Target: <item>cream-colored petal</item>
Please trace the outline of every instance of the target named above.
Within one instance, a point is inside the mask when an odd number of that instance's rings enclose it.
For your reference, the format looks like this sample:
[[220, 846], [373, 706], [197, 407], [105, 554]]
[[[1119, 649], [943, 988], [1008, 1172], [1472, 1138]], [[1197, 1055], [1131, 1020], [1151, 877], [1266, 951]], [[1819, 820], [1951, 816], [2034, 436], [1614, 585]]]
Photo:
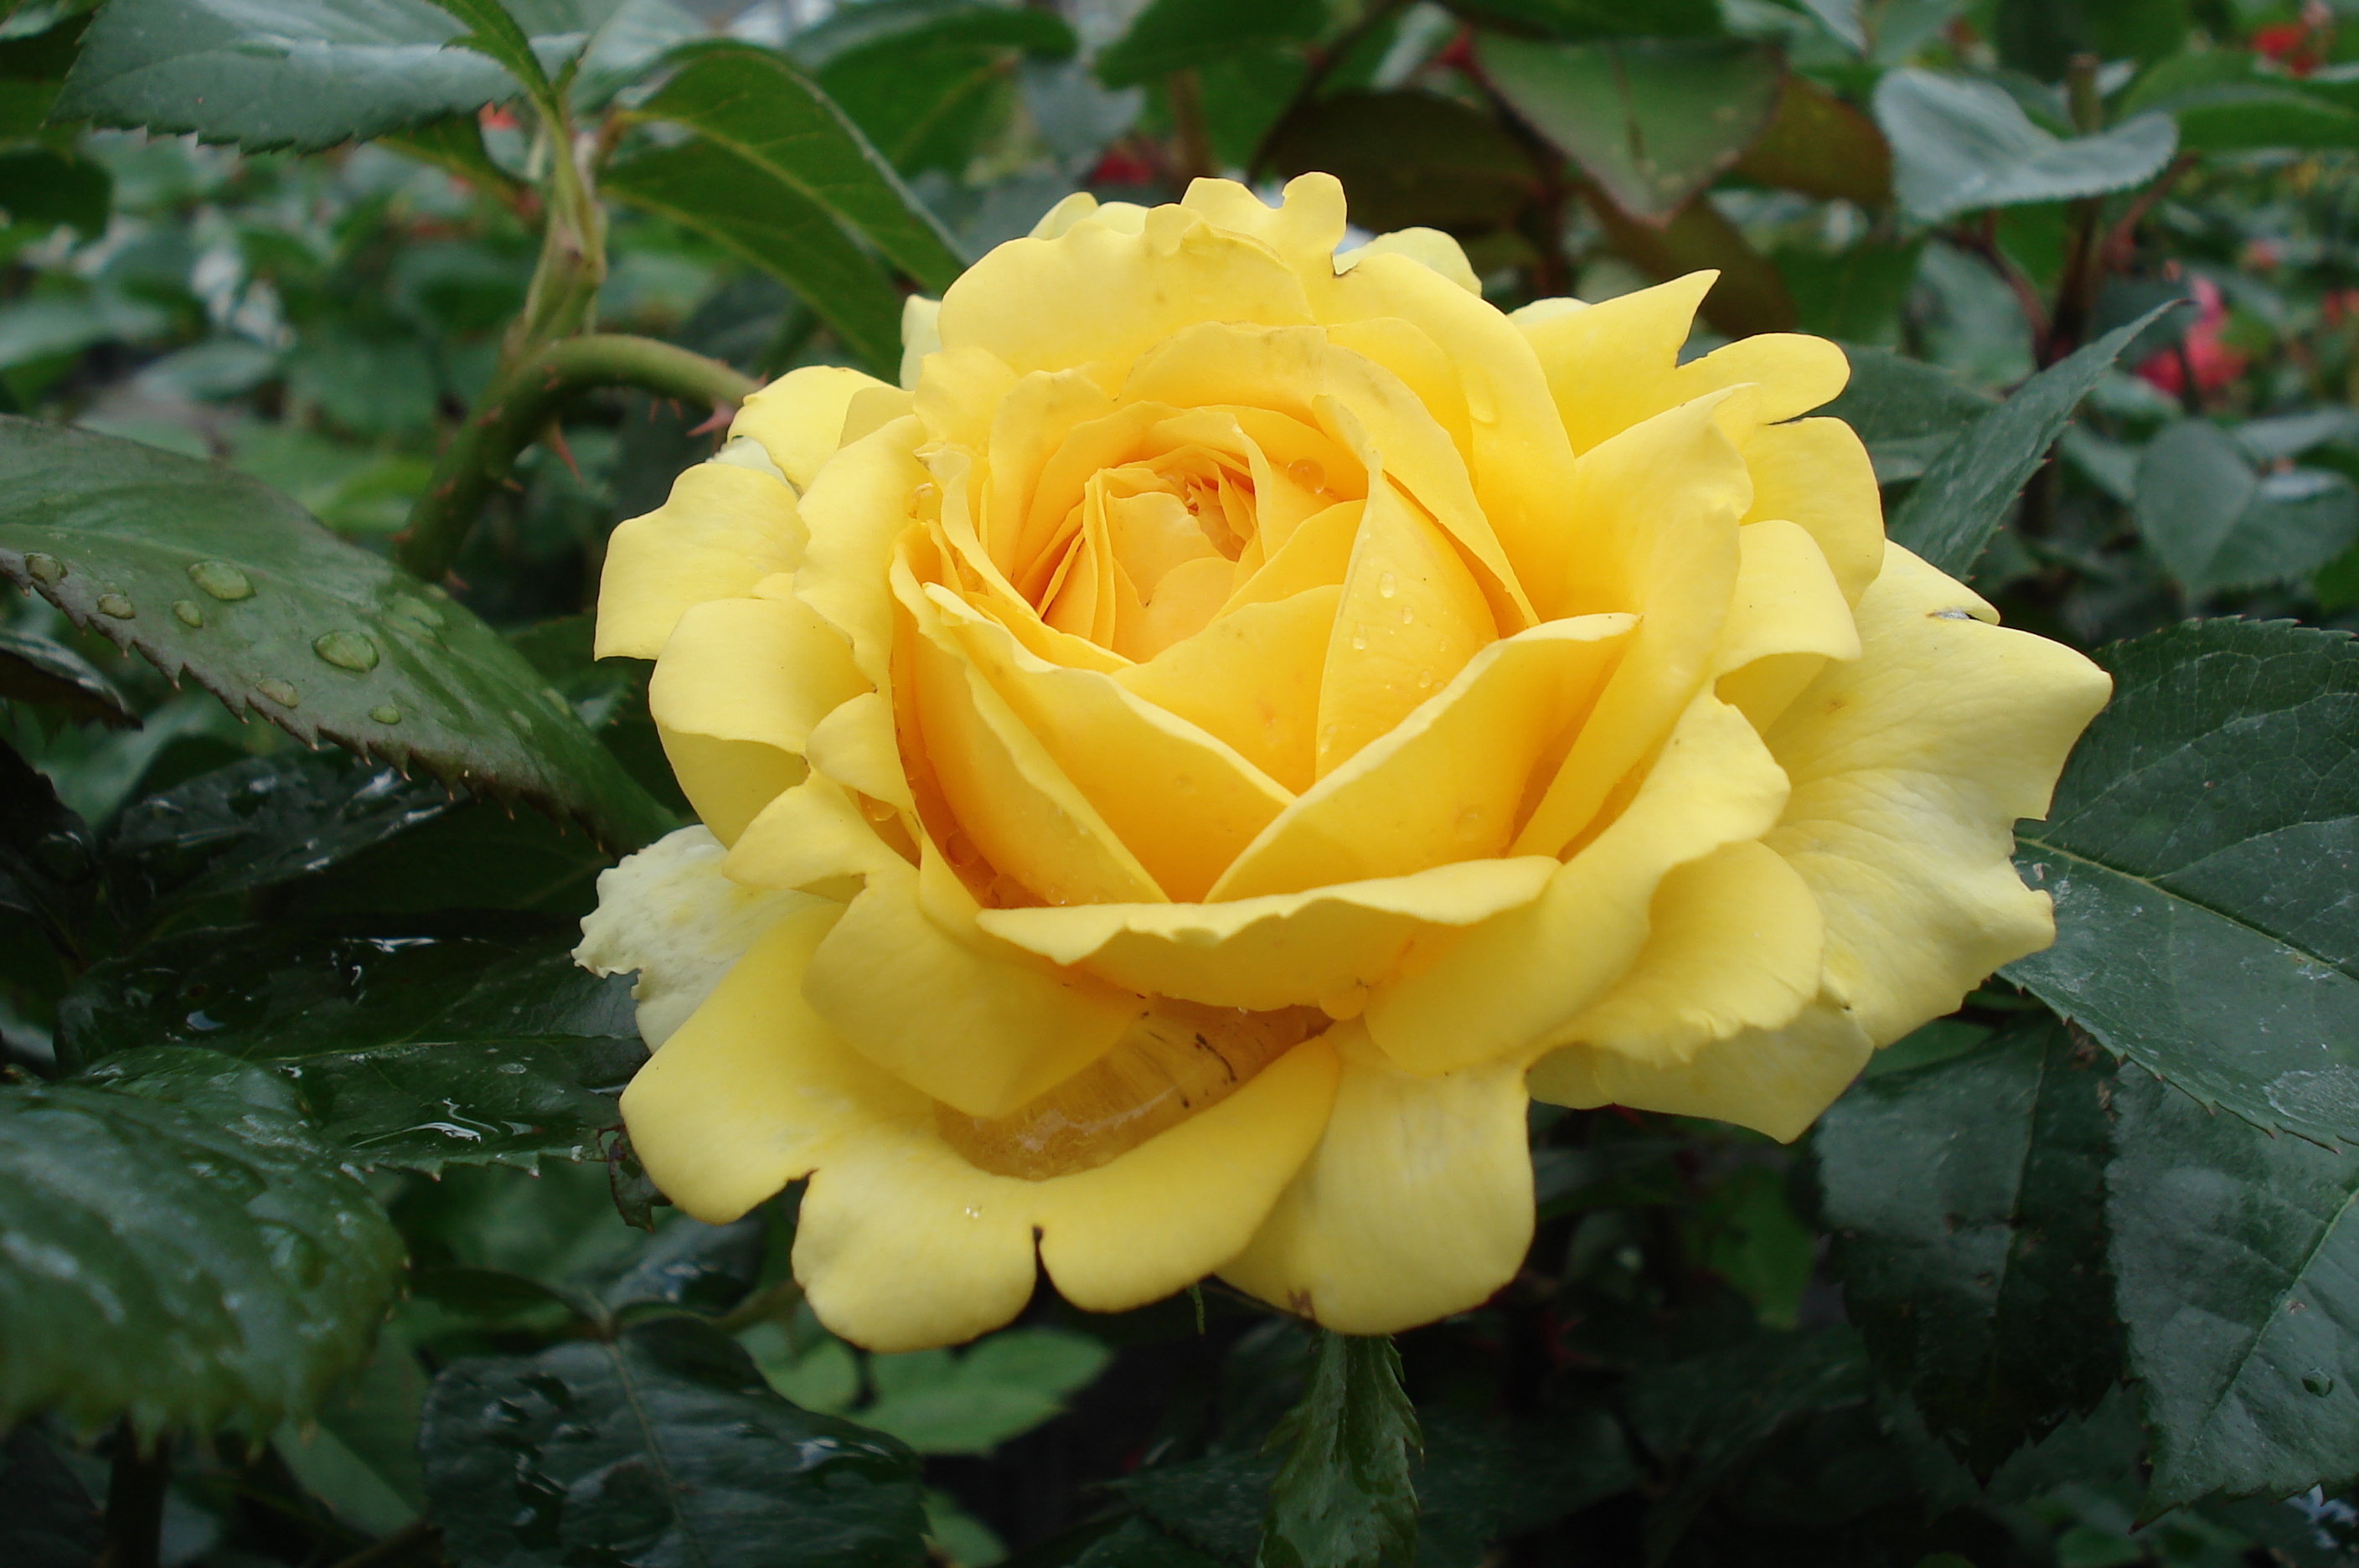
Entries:
[[1818, 543], [1848, 603], [1854, 604], [1882, 569], [1884, 535], [1880, 494], [1866, 451], [1851, 427], [1835, 419], [1815, 419], [1756, 427], [1738, 442], [1755, 489], [1745, 522], [1779, 517], [1800, 525]]
[[1440, 865], [1497, 855], [1504, 851], [1533, 776], [1586, 710], [1633, 623], [1627, 615], [1597, 615], [1549, 623], [1486, 647], [1400, 724], [1325, 778], [1279, 814], [1212, 888], [1212, 898], [1223, 901], [1302, 891], [1335, 884], [1403, 876]]
[[1748, 1028], [1782, 1028], [1819, 994], [1824, 923], [1808, 885], [1779, 855], [1756, 841], [1740, 841], [1672, 869], [1660, 881], [1648, 913], [1650, 930], [1636, 964], [1602, 1000], [1547, 1037], [1550, 1043], [1579, 1042], [1660, 1065], [1687, 1062], [1702, 1047]]
[[1654, 1064], [1606, 1049], [1575, 1045], [1552, 1052], [1533, 1066], [1528, 1081], [1533, 1098], [1583, 1109], [1614, 1103], [1637, 1109], [1729, 1121], [1790, 1143], [1849, 1086], [1874, 1051], [1866, 1033], [1837, 1002], [1821, 996], [1783, 1028], [1749, 1029], [1705, 1046], [1683, 1064]]
[[841, 366], [815, 365], [795, 369], [748, 396], [731, 424], [730, 435], [756, 440], [798, 493], [807, 491], [820, 467], [840, 448], [846, 409], [858, 390], [885, 385], [862, 372]]
[[786, 916], [808, 907], [810, 901], [798, 894], [746, 886], [723, 875], [724, 849], [708, 829], [699, 825], [676, 831], [599, 874], [599, 906], [581, 922], [583, 939], [571, 954], [579, 965], [600, 976], [636, 972], [636, 1020], [640, 1035], [651, 1050], [661, 1046], [702, 1002], [760, 935]]
[[905, 299], [901, 328], [903, 348], [898, 378], [901, 388], [913, 390], [918, 385], [924, 359], [943, 348], [939, 321], [941, 306], [939, 300], [915, 294]]
[[[1179, 899], [1199, 898], [1240, 852], [1293, 798], [1226, 744], [1095, 671], [1060, 668], [1034, 657], [996, 623], [978, 616], [939, 585], [927, 590], [932, 605], [974, 671], [1005, 699], [1013, 714], [1167, 895]], [[979, 833], [976, 840], [1004, 870], [1023, 874], [996, 856]], [[953, 805], [966, 821], [965, 803], [952, 791]], [[937, 771], [955, 766], [934, 752]]]
[[1615, 821], [1555, 873], [1538, 898], [1467, 931], [1429, 938], [1395, 980], [1375, 990], [1365, 1015], [1371, 1035], [1391, 1056], [1411, 1071], [1438, 1072], [1534, 1049], [1559, 1027], [1600, 1000], [1635, 964], [1645, 944], [1655, 892], [1666, 873], [1727, 844], [1757, 838], [1775, 823], [1787, 796], [1787, 781], [1760, 738], [1740, 713], [1706, 692], [1690, 703], [1632, 800]]
[[1406, 876], [1215, 904], [1105, 905], [985, 910], [977, 919], [982, 929], [1060, 965], [1079, 965], [1125, 989], [1258, 1011], [1332, 1002], [1340, 1010], [1393, 972], [1411, 940], [1433, 928], [1471, 926], [1537, 898], [1558, 866], [1546, 857], [1464, 861]]
[[1582, 454], [1567, 509], [1584, 528], [1569, 568], [1564, 603], [1569, 613], [1635, 611], [1641, 618], [1625, 655], [1566, 757], [1516, 839], [1516, 853], [1557, 854], [1577, 840], [1624, 779], [1660, 741], [1708, 677], [1734, 592], [1741, 554], [1737, 520], [1751, 499], [1742, 460], [1718, 426], [1716, 403], [1699, 399], [1644, 422]]
[[1522, 1072], [1517, 1062], [1494, 1062], [1430, 1078], [1399, 1072], [1345, 1024], [1332, 1033], [1345, 1063], [1323, 1138], [1246, 1249], [1221, 1269], [1222, 1277], [1250, 1293], [1343, 1334], [1396, 1333], [1479, 1305], [1514, 1277], [1530, 1243], [1535, 1208]]
[[1077, 973], [1062, 971], [974, 929], [973, 900], [965, 900], [965, 926], [953, 932], [920, 906], [919, 877], [929, 877], [929, 904], [955, 911], [962, 891], [929, 848], [920, 870], [898, 862], [876, 866], [814, 958], [803, 985], [810, 1004], [852, 1047], [898, 1078], [972, 1116], [1004, 1116], [1102, 1056], [1141, 1009], [1136, 998]]
[[684, 611], [706, 601], [744, 595], [774, 572], [795, 570], [804, 554], [806, 536], [794, 493], [785, 483], [737, 463], [704, 463], [687, 469], [675, 480], [669, 499], [657, 511], [619, 524], [609, 538], [600, 584], [595, 657], [657, 658]]
[[1799, 696], [1767, 738], [1794, 783], [1792, 797], [1768, 843], [1802, 874], [1827, 916], [1827, 977], [1877, 1046], [1954, 1008], [1986, 975], [2053, 940], [2049, 897], [2024, 887], [2012, 863], [2015, 822], [2042, 815], [2067, 755], [2110, 692], [2109, 677], [2075, 651], [2035, 636], [1995, 626], [1995, 614], [1971, 592], [1897, 546], [1887, 546], [1886, 567], [1857, 608], [1864, 651], [1857, 662], [1832, 667]]

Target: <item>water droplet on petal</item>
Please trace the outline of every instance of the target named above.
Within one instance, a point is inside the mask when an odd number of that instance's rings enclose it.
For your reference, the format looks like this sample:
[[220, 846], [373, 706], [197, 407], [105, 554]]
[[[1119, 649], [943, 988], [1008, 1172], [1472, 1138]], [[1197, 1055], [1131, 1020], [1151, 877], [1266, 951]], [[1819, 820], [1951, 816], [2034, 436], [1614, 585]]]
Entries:
[[398, 706], [390, 702], [376, 704], [369, 710], [369, 716], [378, 724], [390, 724], [398, 723], [402, 717], [402, 712]]
[[871, 822], [883, 822], [891, 820], [897, 815], [897, 809], [888, 802], [863, 793], [859, 798], [863, 813]]
[[963, 1212], [966, 1217], [973, 1219], [979, 1219], [982, 1215], [982, 1210], [977, 1205], [966, 1205]]
[[1429, 669], [1420, 669], [1418, 672], [1416, 680], [1417, 688], [1421, 691], [1430, 689], [1434, 682], [1432, 671]]
[[364, 672], [375, 668], [379, 660], [379, 651], [373, 640], [363, 635], [342, 631], [322, 634], [312, 644], [315, 654], [325, 661], [338, 668], [355, 672]]
[[1323, 465], [1312, 459], [1304, 458], [1293, 461], [1287, 465], [1288, 476], [1302, 489], [1313, 493], [1322, 492], [1325, 488], [1327, 477]]
[[944, 859], [954, 868], [962, 869], [973, 865], [981, 858], [979, 850], [963, 833], [953, 831], [943, 843], [942, 849]]
[[296, 688], [290, 683], [278, 678], [266, 677], [255, 681], [255, 690], [271, 701], [284, 707], [292, 708], [299, 704], [299, 698]]
[[1356, 650], [1364, 650], [1368, 645], [1368, 641], [1364, 626], [1355, 626], [1351, 646]]
[[912, 487], [908, 496], [908, 507], [913, 512], [920, 511], [940, 494], [938, 486], [930, 482], [921, 482]]
[[197, 587], [217, 600], [234, 602], [253, 596], [254, 589], [251, 581], [240, 568], [229, 562], [218, 560], [203, 560], [191, 563], [187, 569], [188, 575]]
[[1471, 839], [1480, 832], [1484, 816], [1481, 807], [1470, 806], [1462, 810], [1454, 819], [1453, 829], [1462, 839]]
[[45, 584], [53, 584], [62, 580], [69, 573], [66, 565], [54, 556], [39, 552], [31, 552], [25, 557], [26, 569], [34, 579]]
[[1381, 597], [1387, 599], [1394, 597], [1397, 592], [1397, 575], [1389, 571], [1380, 573], [1378, 581], [1378, 591]]
[[107, 593], [100, 595], [95, 602], [95, 608], [102, 614], [115, 619], [127, 620], [136, 617], [136, 608], [129, 598], [118, 593]]
[[2301, 1385], [2311, 1396], [2323, 1398], [2332, 1393], [2336, 1381], [2321, 1369], [2313, 1368], [2301, 1377]]
[[1399, 611], [1402, 625], [1414, 624], [1414, 612], [1411, 607], [1404, 605]]
[[191, 628], [200, 628], [206, 625], [201, 609], [192, 601], [182, 599], [174, 601], [171, 607], [173, 615], [184, 625]]

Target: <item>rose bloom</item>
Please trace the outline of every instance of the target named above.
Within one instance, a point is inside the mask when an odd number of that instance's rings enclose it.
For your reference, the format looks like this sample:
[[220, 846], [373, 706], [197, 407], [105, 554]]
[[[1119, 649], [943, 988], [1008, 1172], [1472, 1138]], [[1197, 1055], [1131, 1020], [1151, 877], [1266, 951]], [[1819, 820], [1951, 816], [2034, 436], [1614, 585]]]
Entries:
[[613, 537], [599, 604], [598, 653], [657, 659], [650, 702], [679, 782], [702, 820], [605, 874], [580, 958], [603, 973], [635, 969], [650, 1058], [621, 1103], [634, 1147], [654, 1181], [690, 1215], [722, 1223], [808, 1175], [792, 1262], [821, 1322], [854, 1343], [889, 1351], [960, 1341], [1007, 1322], [1032, 1296], [1039, 1266], [1077, 1307], [1125, 1311], [1215, 1274], [1263, 1301], [1349, 1333], [1393, 1332], [1479, 1304], [1518, 1269], [1535, 1222], [1527, 1100], [1712, 1116], [1792, 1139], [1852, 1081], [1874, 1049], [1946, 1012], [1992, 970], [2051, 941], [2051, 907], [2012, 867], [2013, 822], [2038, 814], [2108, 680], [2074, 651], [2007, 629], [1974, 593], [1884, 539], [1871, 465], [1847, 425], [1802, 416], [1844, 386], [1843, 354], [1809, 336], [1764, 335], [1678, 364], [1708, 273], [1595, 306], [1555, 299], [1502, 314], [1446, 236], [1410, 230], [1344, 254], [1342, 188], [1313, 174], [1275, 208], [1221, 180], [1153, 211], [1073, 197], [908, 315], [902, 387], [831, 366], [797, 370], [747, 400], [723, 451]]

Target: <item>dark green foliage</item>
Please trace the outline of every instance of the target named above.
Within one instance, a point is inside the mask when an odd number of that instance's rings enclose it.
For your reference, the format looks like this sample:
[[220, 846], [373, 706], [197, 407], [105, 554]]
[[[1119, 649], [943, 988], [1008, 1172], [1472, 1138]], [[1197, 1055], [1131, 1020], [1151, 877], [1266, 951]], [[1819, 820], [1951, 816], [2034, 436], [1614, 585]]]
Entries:
[[49, 638], [0, 628], [0, 697], [34, 707], [56, 710], [75, 721], [101, 723], [111, 727], [137, 727], [138, 721], [115, 686], [74, 651]]
[[1266, 1446], [1286, 1455], [1268, 1487], [1268, 1505], [1256, 1562], [1260, 1568], [1379, 1568], [1387, 1562], [1407, 1568], [1416, 1560], [1419, 1521], [1413, 1470], [1423, 1445], [1416, 1412], [1401, 1388], [1399, 1354], [1388, 1339], [1321, 1333], [1302, 1399], [1273, 1432]]
[[2057, 899], [2059, 942], [2007, 972], [2107, 1046], [2194, 1095], [2260, 1126], [2325, 1141], [2359, 1138], [2359, 1065], [2354, 1065], [2359, 982], [2348, 972], [2359, 947], [2346, 886], [2359, 772], [2351, 755], [2359, 739], [2359, 655], [2347, 636], [2285, 626], [2219, 621], [2190, 624], [2098, 653], [2117, 690], [2068, 765], [2047, 821], [2022, 826], [2018, 861], [2027, 882]]
[[28, 1423], [0, 1441], [0, 1558], [19, 1568], [82, 1568], [94, 1558], [102, 1541], [100, 1514], [81, 1485], [37, 1427]]
[[403, 920], [203, 931], [154, 943], [92, 969], [60, 1007], [60, 1050], [88, 1063], [163, 1041], [203, 1046], [274, 1070], [318, 1123], [322, 1136], [353, 1164], [437, 1171], [451, 1163], [503, 1162], [530, 1167], [544, 1157], [583, 1159], [594, 1152], [597, 1131], [620, 1122], [613, 1099], [645, 1057], [632, 1018], [627, 980], [593, 978], [570, 962], [574, 933], [563, 924], [530, 916], [448, 915]]
[[722, 1568], [774, 1564], [784, 1549], [812, 1568], [912, 1568], [924, 1561], [916, 1459], [897, 1443], [836, 1419], [799, 1410], [770, 1391], [743, 1350], [707, 1324], [669, 1316], [625, 1328], [614, 1339], [561, 1345], [535, 1356], [460, 1362], [441, 1374], [429, 1398], [420, 1439], [429, 1497], [453, 1553], [462, 1562], [561, 1564], [596, 1559], [693, 1563]]
[[1325, 23], [1324, 8], [1315, 0], [1153, 0], [1134, 17], [1124, 35], [1098, 52], [1095, 70], [1099, 79], [1110, 87], [1120, 87], [1217, 61], [1243, 44], [1262, 40], [1301, 40], [1318, 36]]
[[300, 1113], [295, 1089], [273, 1075], [208, 1051], [159, 1046], [115, 1058], [76, 1083], [0, 1090], [0, 1225], [13, 1265], [0, 1275], [0, 1422], [51, 1407], [84, 1425], [125, 1414], [147, 1432], [169, 1425], [232, 1425], [258, 1435], [310, 1409], [332, 1379], [361, 1360], [394, 1286], [401, 1244], [364, 1184], [342, 1169]]
[[2104, 1191], [2110, 1130], [2104, 1105], [2112, 1064], [2050, 1018], [2037, 1017], [1966, 1053], [1863, 1083], [1827, 1114], [1814, 1135], [1825, 1225], [1835, 1237], [1831, 1264], [1846, 1289], [1846, 1307], [1887, 1381], [1911, 1396], [1931, 1430], [1982, 1475], [2067, 1415], [2090, 1410], [2121, 1374], [2120, 1332], [2114, 1319], [2114, 1282], [2104, 1268]]

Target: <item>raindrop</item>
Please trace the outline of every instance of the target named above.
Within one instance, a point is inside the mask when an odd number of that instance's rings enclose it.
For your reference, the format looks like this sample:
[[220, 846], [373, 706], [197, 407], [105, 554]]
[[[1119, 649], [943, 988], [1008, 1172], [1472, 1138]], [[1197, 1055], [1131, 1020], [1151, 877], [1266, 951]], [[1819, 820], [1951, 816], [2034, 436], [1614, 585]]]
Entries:
[[208, 559], [191, 563], [187, 569], [188, 575], [197, 587], [217, 600], [234, 602], [253, 596], [254, 589], [251, 581], [240, 568], [227, 561]]
[[1368, 645], [1368, 641], [1364, 626], [1355, 626], [1354, 633], [1352, 639], [1352, 646], [1356, 650], [1364, 650]]
[[1288, 475], [1302, 489], [1314, 493], [1324, 492], [1327, 477], [1323, 466], [1314, 459], [1303, 458], [1289, 463], [1287, 467]]
[[95, 608], [102, 614], [114, 619], [126, 620], [136, 617], [136, 609], [130, 598], [117, 593], [107, 593], [100, 595], [95, 602]]
[[396, 617], [429, 630], [438, 629], [443, 626], [444, 618], [441, 612], [422, 599], [405, 593], [394, 593], [386, 601], [388, 612]]
[[2315, 1397], [2326, 1397], [2333, 1391], [2335, 1385], [2334, 1378], [2320, 1368], [2312, 1368], [2302, 1376], [2300, 1382], [2306, 1391]]
[[369, 710], [369, 716], [377, 723], [384, 724], [398, 724], [402, 717], [402, 712], [398, 706], [390, 702], [376, 704]]
[[971, 1219], [978, 1219], [983, 1215], [980, 1207], [973, 1205], [967, 1205], [964, 1209], [965, 1216]]
[[943, 856], [953, 868], [963, 869], [976, 863], [980, 857], [980, 853], [973, 843], [962, 833], [953, 831], [943, 843]]
[[1433, 676], [1430, 669], [1420, 669], [1418, 672], [1416, 680], [1417, 688], [1421, 691], [1430, 689], [1433, 684]]
[[205, 624], [203, 615], [200, 607], [192, 601], [183, 599], [174, 601], [171, 607], [173, 615], [184, 625], [191, 628], [201, 628]]
[[497, 1070], [504, 1074], [514, 1075], [523, 1074], [527, 1070], [524, 1063], [513, 1062], [499, 1063]]
[[1378, 581], [1378, 591], [1381, 597], [1387, 599], [1394, 597], [1397, 592], [1397, 579], [1395, 573], [1388, 572], [1381, 572]]
[[263, 695], [281, 706], [290, 708], [297, 706], [299, 699], [297, 690], [291, 683], [274, 677], [266, 677], [255, 681], [255, 689]]
[[897, 813], [896, 808], [888, 802], [863, 793], [860, 798], [863, 815], [872, 822], [883, 822], [893, 819]]
[[908, 502], [909, 509], [913, 512], [920, 510], [940, 494], [938, 487], [932, 482], [920, 482], [909, 491]]
[[68, 573], [68, 568], [58, 558], [45, 553], [32, 552], [25, 557], [26, 569], [34, 579], [45, 584], [53, 584], [62, 580]]
[[1468, 806], [1458, 812], [1453, 824], [1454, 830], [1461, 838], [1473, 838], [1480, 830], [1484, 815], [1483, 809], [1475, 806]]
[[323, 660], [338, 668], [355, 672], [364, 672], [375, 668], [379, 659], [379, 652], [374, 641], [363, 635], [340, 630], [321, 635], [312, 644], [314, 653]]
[[1414, 623], [1414, 610], [1408, 606], [1403, 605], [1399, 611], [1402, 625], [1408, 625]]

